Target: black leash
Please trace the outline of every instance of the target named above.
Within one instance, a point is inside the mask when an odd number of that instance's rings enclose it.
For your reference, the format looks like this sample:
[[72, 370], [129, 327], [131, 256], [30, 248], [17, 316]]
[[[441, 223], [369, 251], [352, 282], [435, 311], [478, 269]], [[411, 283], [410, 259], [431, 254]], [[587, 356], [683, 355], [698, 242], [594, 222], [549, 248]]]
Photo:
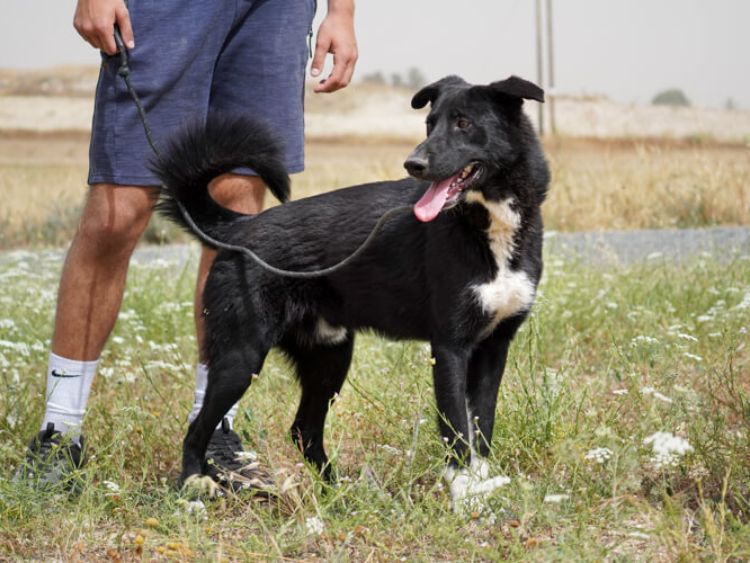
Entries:
[[[336, 272], [355, 260], [364, 252], [384, 225], [391, 217], [412, 209], [412, 206], [403, 206], [390, 209], [381, 216], [364, 242], [350, 255], [335, 265], [319, 270], [302, 272], [282, 269], [270, 265], [250, 249], [242, 246], [226, 243], [215, 239], [202, 231], [195, 223], [181, 202], [175, 198], [178, 207], [186, 222], [196, 235], [204, 244], [218, 248], [244, 253], [260, 266], [270, 272], [280, 276], [296, 278], [310, 278], [321, 277]], [[153, 138], [152, 132], [149, 126], [145, 110], [130, 80], [130, 72], [127, 51], [118, 26], [114, 26], [114, 36], [120, 58], [120, 66], [117, 74], [122, 77], [129, 93], [137, 109], [148, 142], [155, 155], [159, 158], [160, 152]]]

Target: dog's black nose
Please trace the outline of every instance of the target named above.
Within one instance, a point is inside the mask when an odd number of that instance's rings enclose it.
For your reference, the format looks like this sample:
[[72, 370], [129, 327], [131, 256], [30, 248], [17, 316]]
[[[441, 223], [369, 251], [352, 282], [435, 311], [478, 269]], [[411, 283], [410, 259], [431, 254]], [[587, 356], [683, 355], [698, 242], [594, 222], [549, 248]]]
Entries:
[[412, 156], [405, 161], [404, 166], [408, 173], [412, 176], [418, 178], [422, 177], [427, 167], [427, 160], [422, 158]]

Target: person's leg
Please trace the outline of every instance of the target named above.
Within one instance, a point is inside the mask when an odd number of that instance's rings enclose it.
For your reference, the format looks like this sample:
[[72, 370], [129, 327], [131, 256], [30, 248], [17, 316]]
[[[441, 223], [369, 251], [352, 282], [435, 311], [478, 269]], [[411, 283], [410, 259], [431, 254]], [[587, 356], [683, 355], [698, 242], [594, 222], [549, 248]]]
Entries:
[[97, 360], [115, 323], [122, 299], [129, 261], [136, 244], [146, 227], [151, 216], [156, 194], [151, 188], [117, 186], [109, 184], [98, 184], [91, 187], [83, 210], [78, 229], [65, 260], [59, 290], [52, 348], [53, 354], [83, 360]]
[[[159, 183], [147, 166], [154, 154], [147, 143], [137, 111], [118, 72], [120, 57], [103, 57], [95, 104], [90, 151], [89, 185], [93, 186], [78, 233], [68, 254], [61, 282], [48, 382], [53, 372], [58, 376], [48, 386], [52, 391], [52, 406], [44, 419], [57, 417], [58, 424], [64, 427], [71, 418], [77, 427], [86, 403], [98, 356], [115, 322], [121, 301], [129, 257], [151, 214], [151, 202], [145, 189], [121, 186], [151, 186]], [[158, 146], [188, 120], [202, 120], [206, 117], [214, 67], [233, 23], [235, 2], [228, 0], [186, 3], [175, 0], [165, 0], [158, 2], [131, 2], [129, 8], [138, 46], [128, 53], [132, 82], [145, 107]], [[33, 462], [45, 478], [61, 471], [56, 457], [48, 455], [48, 444], [59, 439], [48, 426], [30, 445], [27, 460]], [[79, 373], [85, 374], [87, 382], [76, 391], [62, 394], [62, 388]], [[63, 397], [70, 394], [70, 406]]]
[[[136, 48], [129, 52], [131, 79], [146, 109], [149, 122], [158, 146], [164, 144], [175, 131], [187, 121], [205, 120], [208, 111], [213, 72], [219, 55], [233, 24], [235, 1], [221, 0], [205, 3], [185, 3], [178, 0], [164, 0], [157, 3], [131, 3], [130, 12], [136, 39]], [[121, 183], [132, 181], [141, 184], [159, 184], [147, 164], [155, 156], [147, 143], [136, 108], [118, 74], [119, 57], [105, 57], [98, 85], [91, 144], [89, 182], [95, 183], [103, 181]], [[199, 382], [206, 377], [199, 365], [196, 375], [201, 394], [205, 385]]]
[[98, 359], [115, 323], [123, 296], [128, 264], [136, 244], [148, 223], [154, 202], [154, 191], [144, 187], [126, 187], [109, 184], [98, 184], [91, 187], [83, 210], [78, 229], [66, 257], [60, 281], [48, 375], [46, 412], [41, 425], [42, 430], [52, 422], [57, 430], [77, 439]]

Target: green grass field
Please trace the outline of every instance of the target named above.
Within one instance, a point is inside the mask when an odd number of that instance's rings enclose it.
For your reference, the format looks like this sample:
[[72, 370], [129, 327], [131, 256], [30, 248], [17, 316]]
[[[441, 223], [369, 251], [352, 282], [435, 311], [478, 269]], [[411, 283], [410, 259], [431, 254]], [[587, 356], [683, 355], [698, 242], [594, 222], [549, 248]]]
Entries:
[[[15, 252], [0, 261], [0, 460], [0, 559], [86, 560], [113, 559], [232, 560], [265, 559], [386, 560], [744, 560], [750, 557], [750, 347], [750, 256], [703, 257], [681, 267], [653, 262], [626, 268], [592, 268], [549, 257], [537, 306], [514, 343], [500, 396], [491, 464], [494, 473], [512, 480], [492, 496], [489, 511], [464, 517], [453, 514], [441, 479], [443, 447], [436, 431], [429, 348], [423, 343], [392, 343], [370, 335], [360, 335], [351, 374], [327, 421], [328, 450], [343, 477], [336, 489], [325, 488], [301, 462], [301, 456], [287, 438], [299, 392], [282, 358], [273, 355], [241, 403], [237, 430], [288, 491], [280, 502], [265, 503], [245, 498], [223, 498], [195, 507], [175, 489], [186, 418], [192, 399], [194, 348], [191, 306], [196, 261], [183, 268], [162, 261], [132, 268], [121, 317], [104, 355], [86, 421], [90, 460], [82, 475], [87, 487], [76, 497], [60, 491], [39, 491], [8, 481], [42, 415], [45, 366], [60, 263], [58, 255]], [[685, 454], [655, 455], [654, 434], [667, 432], [688, 442]]]

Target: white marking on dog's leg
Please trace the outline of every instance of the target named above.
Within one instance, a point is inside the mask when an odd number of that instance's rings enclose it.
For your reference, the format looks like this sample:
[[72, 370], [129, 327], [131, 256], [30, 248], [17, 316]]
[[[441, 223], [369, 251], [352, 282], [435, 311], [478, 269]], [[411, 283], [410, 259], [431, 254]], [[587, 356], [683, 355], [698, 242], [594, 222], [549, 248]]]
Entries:
[[480, 512], [485, 509], [485, 502], [487, 498], [493, 491], [510, 483], [510, 478], [505, 476], [497, 476], [489, 479], [489, 463], [484, 459], [475, 459], [469, 468], [457, 468], [450, 465], [445, 470], [444, 478], [449, 486], [451, 497], [451, 507], [454, 512], [464, 514], [474, 511]]
[[324, 318], [320, 317], [316, 325], [314, 339], [317, 343], [330, 344], [339, 344], [345, 341], [348, 334], [346, 328], [342, 327], [335, 327], [329, 324]]
[[470, 452], [472, 463], [475, 458], [476, 454], [474, 446], [475, 440], [475, 431], [473, 418], [471, 409], [469, 403], [468, 398], [465, 398], [465, 405], [467, 416], [468, 439], [469, 443]]

